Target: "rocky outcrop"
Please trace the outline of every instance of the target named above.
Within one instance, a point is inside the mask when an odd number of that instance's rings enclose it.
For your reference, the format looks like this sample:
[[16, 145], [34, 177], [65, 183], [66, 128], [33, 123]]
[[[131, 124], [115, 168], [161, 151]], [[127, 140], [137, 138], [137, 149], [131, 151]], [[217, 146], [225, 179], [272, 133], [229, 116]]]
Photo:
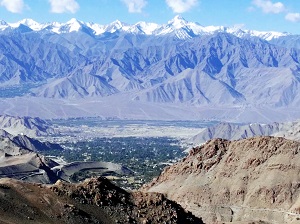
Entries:
[[165, 198], [162, 194], [154, 193], [143, 193], [139, 192], [131, 193], [125, 191], [117, 187], [104, 178], [93, 178], [79, 184], [67, 184], [60, 181], [53, 185], [45, 185], [28, 183], [9, 179], [0, 179], [0, 222], [3, 223], [60, 223], [101, 223], [105, 224], [120, 223], [134, 223], [138, 224], [157, 223], [195, 223], [199, 224], [203, 223], [201, 219], [197, 218], [190, 213], [185, 212], [180, 205]]
[[199, 217], [203, 217], [204, 222], [209, 223], [217, 222], [248, 221], [263, 221], [269, 223], [289, 223], [292, 221], [297, 221], [300, 217], [300, 168], [299, 164], [300, 154], [300, 143], [282, 138], [270, 137], [255, 137], [247, 139], [235, 141], [231, 141], [220, 139], [211, 140], [199, 147], [193, 148], [190, 152], [188, 156], [181, 161], [165, 169], [162, 174], [151, 183], [143, 187], [143, 190], [149, 192], [158, 192], [166, 194], [168, 198], [177, 202], [189, 211]]
[[157, 193], [148, 193], [136, 192], [130, 193], [114, 185], [109, 181], [102, 177], [85, 180], [87, 181], [76, 185], [59, 182], [50, 188], [59, 195], [66, 195], [78, 201], [83, 204], [96, 205], [109, 211], [116, 219], [116, 223], [203, 223], [200, 219], [195, 218], [191, 213], [187, 213], [176, 203], [166, 199], [164, 195]]

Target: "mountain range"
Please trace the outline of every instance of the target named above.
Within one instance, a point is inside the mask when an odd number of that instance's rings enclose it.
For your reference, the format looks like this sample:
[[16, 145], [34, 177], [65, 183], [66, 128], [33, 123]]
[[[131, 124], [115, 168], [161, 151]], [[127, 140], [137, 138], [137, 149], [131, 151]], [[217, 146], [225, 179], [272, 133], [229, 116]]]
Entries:
[[[287, 117], [296, 118], [299, 111], [300, 95], [299, 87], [300, 77], [300, 61], [299, 36], [286, 33], [243, 30], [238, 27], [206, 26], [187, 21], [179, 15], [162, 25], [142, 22], [130, 25], [117, 21], [107, 25], [88, 23], [73, 19], [65, 23], [50, 23], [40, 24], [30, 19], [26, 19], [15, 23], [0, 22], [0, 84], [2, 91], [0, 112], [15, 115], [27, 115], [34, 116], [40, 114], [45, 117], [98, 116], [137, 119], [175, 119], [182, 118], [181, 114], [186, 114], [186, 119], [226, 119], [270, 121], [283, 120]], [[203, 107], [213, 110], [217, 109], [215, 113], [201, 111]], [[130, 110], [139, 111], [139, 114], [129, 115]], [[152, 112], [152, 107], [159, 107], [161, 111]], [[37, 105], [47, 101], [41, 108]], [[233, 112], [238, 115], [225, 115]], [[28, 106], [24, 109], [24, 101]], [[115, 106], [109, 106], [112, 101]]]
[[16, 29], [22, 30], [26, 32], [31, 31], [41, 32], [41, 31], [57, 33], [58, 34], [76, 32], [82, 31], [91, 35], [98, 36], [107, 33], [123, 32], [135, 34], [152, 35], [163, 36], [172, 33], [176, 34], [177, 38], [182, 39], [194, 38], [195, 36], [212, 34], [218, 32], [224, 32], [232, 34], [239, 37], [253, 36], [268, 40], [272, 40], [274, 38], [283, 37], [290, 34], [286, 33], [271, 31], [267, 32], [251, 30], [243, 30], [238, 26], [234, 27], [214, 26], [203, 26], [196, 22], [190, 22], [178, 15], [166, 24], [161, 25], [153, 23], [139, 22], [133, 25], [124, 23], [118, 20], [106, 25], [97, 24], [92, 22], [86, 22], [80, 21], [74, 18], [65, 23], [53, 22], [43, 23], [39, 23], [31, 19], [24, 19], [15, 23], [8, 23], [3, 20], [0, 21], [0, 30], [2, 31]]

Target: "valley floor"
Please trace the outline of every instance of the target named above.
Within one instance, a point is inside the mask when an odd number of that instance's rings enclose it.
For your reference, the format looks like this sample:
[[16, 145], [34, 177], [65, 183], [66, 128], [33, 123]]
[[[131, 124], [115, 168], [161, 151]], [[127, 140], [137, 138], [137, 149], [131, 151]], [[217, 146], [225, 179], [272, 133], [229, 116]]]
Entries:
[[264, 123], [289, 121], [298, 119], [300, 112], [299, 108], [270, 108], [266, 106], [249, 107], [246, 105], [240, 105], [235, 107], [223, 105], [217, 105], [197, 106], [186, 103], [150, 103], [131, 100], [130, 95], [115, 95], [103, 98], [93, 98], [70, 100], [51, 99], [31, 97], [0, 98], [0, 114], [7, 114], [15, 116], [24, 116], [39, 117], [47, 119], [56, 118], [87, 117], [97, 117], [115, 119], [140, 120], [189, 120], [193, 121], [202, 120], [212, 121], [219, 120], [230, 122], [262, 122]]

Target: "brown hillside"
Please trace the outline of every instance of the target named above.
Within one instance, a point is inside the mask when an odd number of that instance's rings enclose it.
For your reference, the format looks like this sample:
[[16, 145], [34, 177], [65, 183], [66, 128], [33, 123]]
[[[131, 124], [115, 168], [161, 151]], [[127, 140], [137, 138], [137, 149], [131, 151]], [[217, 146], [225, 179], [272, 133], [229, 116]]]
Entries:
[[204, 222], [213, 223], [218, 221], [222, 222], [243, 221], [257, 221], [269, 223], [282, 223], [299, 222], [300, 214], [300, 143], [282, 138], [268, 137], [256, 137], [253, 138], [235, 141], [231, 141], [219, 139], [215, 139], [200, 147], [194, 148], [185, 159], [165, 169], [161, 175], [151, 183], [143, 188], [144, 191], [153, 192], [158, 192], [166, 194], [168, 198], [177, 202], [197, 216], [203, 218]]
[[138, 223], [142, 224], [153, 223], [202, 223], [201, 219], [196, 218], [191, 214], [186, 212], [177, 204], [165, 198], [162, 194], [154, 193], [143, 193], [139, 192], [131, 193], [125, 191], [117, 187], [104, 178], [93, 178], [79, 184], [69, 184], [59, 181], [54, 185], [49, 185], [35, 184], [7, 178], [5, 179], [0, 179], [0, 223], [13, 224], [41, 223], [45, 224], [80, 223], [99, 223], [103, 224], [124, 223]]

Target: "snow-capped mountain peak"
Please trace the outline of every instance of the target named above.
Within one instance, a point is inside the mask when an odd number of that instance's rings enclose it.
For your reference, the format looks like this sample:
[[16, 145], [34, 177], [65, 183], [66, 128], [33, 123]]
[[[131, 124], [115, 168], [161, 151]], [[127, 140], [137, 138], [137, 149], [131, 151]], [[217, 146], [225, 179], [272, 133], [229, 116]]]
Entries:
[[266, 40], [269, 41], [273, 39], [279, 38], [280, 37], [289, 35], [289, 33], [285, 33], [273, 31], [261, 31], [249, 30], [245, 30], [245, 32], [249, 34], [251, 36], [255, 36]]
[[126, 24], [118, 20], [117, 20], [113, 22], [109, 25], [112, 25], [118, 28], [120, 28], [126, 25]]
[[105, 31], [108, 32], [112, 33], [116, 32], [116, 31], [121, 29], [127, 26], [127, 24], [120, 22], [122, 21], [117, 20], [109, 24], [105, 27]]
[[168, 21], [167, 25], [163, 25], [160, 29], [159, 28], [158, 35], [164, 35], [173, 34], [179, 39], [188, 39], [192, 38], [195, 34], [194, 29], [197, 30], [199, 26], [195, 23], [189, 22], [187, 21], [182, 17], [178, 15], [171, 19], [173, 20]]
[[170, 25], [177, 29], [179, 29], [183, 27], [188, 25], [189, 23], [189, 22], [185, 20], [182, 16], [178, 15], [176, 16], [172, 19], [173, 20], [168, 21], [168, 25]]
[[35, 31], [39, 31], [45, 27], [45, 24], [41, 24], [31, 19], [27, 18], [28, 19], [24, 19], [15, 23], [9, 23], [10, 26], [14, 28], [16, 28], [20, 26], [21, 24], [26, 26]]
[[145, 35], [173, 35], [180, 39], [189, 39], [195, 37], [193, 36], [209, 35], [220, 32], [229, 33], [238, 37], [258, 37], [269, 41], [284, 36], [290, 35], [291, 34], [271, 31], [269, 32], [241, 29], [243, 28], [240, 26], [227, 27], [221, 26], [203, 26], [195, 22], [186, 21], [182, 16], [178, 15], [165, 24], [160, 25], [155, 23], [141, 22], [131, 25], [122, 22], [118, 20], [106, 25], [102, 25], [95, 23], [86, 23], [73, 18], [65, 23], [54, 22], [50, 23], [39, 23], [31, 19], [24, 19], [15, 23], [7, 23], [1, 19], [0, 24], [0, 31], [10, 28], [15, 29], [22, 25], [29, 27], [31, 30], [36, 31], [47, 30], [48, 32], [63, 33], [80, 32], [84, 28], [88, 28], [93, 35], [100, 35], [106, 32], [113, 33], [117, 31]]
[[40, 24], [32, 19], [28, 18], [24, 19], [18, 22], [21, 24], [30, 26], [33, 25], [40, 25]]
[[67, 20], [67, 24], [79, 24], [83, 23], [75, 18], [73, 18], [71, 19], [68, 21]]
[[103, 25], [98, 24], [94, 23], [90, 22], [92, 23], [88, 23], [86, 24], [87, 26], [88, 27], [92, 30], [94, 31], [94, 35], [99, 35], [105, 32], [105, 26]]
[[72, 18], [72, 19], [68, 21], [65, 25], [69, 26], [68, 27], [68, 31], [71, 32], [75, 32], [73, 31], [77, 32], [81, 29], [84, 24], [84, 23], [80, 21], [75, 18]]
[[153, 35], [155, 31], [161, 27], [162, 26], [155, 23], [137, 22], [139, 23], [137, 23], [128, 30], [131, 32], [136, 33], [141, 32], [147, 35]]

